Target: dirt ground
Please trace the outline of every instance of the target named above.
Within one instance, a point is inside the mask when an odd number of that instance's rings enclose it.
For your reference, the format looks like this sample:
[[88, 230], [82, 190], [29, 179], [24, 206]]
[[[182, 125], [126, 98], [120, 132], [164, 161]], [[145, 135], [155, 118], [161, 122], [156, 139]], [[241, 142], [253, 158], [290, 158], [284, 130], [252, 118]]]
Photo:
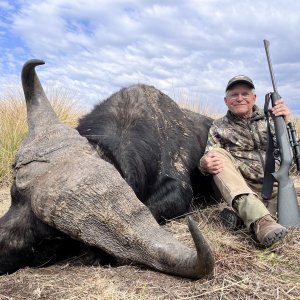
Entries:
[[[195, 211], [193, 216], [211, 246], [215, 256], [216, 264], [213, 277], [208, 279], [198, 280], [191, 280], [159, 273], [140, 266], [100, 267], [78, 265], [77, 258], [48, 267], [21, 269], [13, 274], [0, 276], [0, 300], [39, 299], [127, 299], [231, 299], [300, 299], [300, 229], [291, 229], [284, 240], [268, 249], [259, 248], [252, 235], [245, 230], [230, 231], [223, 227], [220, 222], [219, 215], [222, 205]], [[170, 221], [164, 228], [169, 231], [178, 239], [189, 246], [194, 247], [184, 219]], [[9, 189], [2, 189], [0, 193], [0, 215], [4, 214], [10, 204]], [[299, 178], [295, 178], [295, 183], [299, 186]]]

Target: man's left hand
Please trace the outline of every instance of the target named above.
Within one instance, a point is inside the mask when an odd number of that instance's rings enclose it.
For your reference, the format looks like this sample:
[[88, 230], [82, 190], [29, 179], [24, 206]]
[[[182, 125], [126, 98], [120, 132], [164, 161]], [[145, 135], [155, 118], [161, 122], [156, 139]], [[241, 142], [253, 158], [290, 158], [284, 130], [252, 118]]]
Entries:
[[291, 121], [291, 117], [290, 112], [288, 108], [284, 103], [284, 101], [283, 99], [279, 99], [275, 102], [275, 106], [271, 108], [270, 109], [271, 113], [275, 116], [283, 116], [284, 119], [286, 124], [287, 124]]

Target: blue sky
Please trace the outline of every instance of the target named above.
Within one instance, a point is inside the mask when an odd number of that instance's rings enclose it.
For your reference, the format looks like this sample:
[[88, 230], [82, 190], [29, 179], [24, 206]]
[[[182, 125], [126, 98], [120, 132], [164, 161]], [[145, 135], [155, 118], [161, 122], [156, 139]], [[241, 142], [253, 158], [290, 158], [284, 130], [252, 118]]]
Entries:
[[290, 0], [247, 0], [241, 1], [217, 0], [167, 0], [163, 1], [141, 0], [30, 0], [12, 1], [0, 0], [0, 95], [20, 86], [20, 74], [23, 63], [30, 58], [42, 59], [47, 63], [37, 69], [44, 86], [67, 89], [74, 94], [82, 106], [90, 108], [99, 101], [106, 98], [123, 87], [138, 83], [144, 83], [153, 85], [176, 100], [191, 101], [197, 105], [208, 106], [216, 111], [225, 112], [226, 108], [223, 100], [225, 87], [229, 79], [238, 74], [249, 75], [255, 83], [259, 105], [263, 105], [264, 95], [272, 89], [271, 81], [262, 40], [267, 39], [271, 42], [270, 51], [279, 92], [295, 115], [300, 115], [300, 37], [299, 33], [300, 15], [300, 1]]

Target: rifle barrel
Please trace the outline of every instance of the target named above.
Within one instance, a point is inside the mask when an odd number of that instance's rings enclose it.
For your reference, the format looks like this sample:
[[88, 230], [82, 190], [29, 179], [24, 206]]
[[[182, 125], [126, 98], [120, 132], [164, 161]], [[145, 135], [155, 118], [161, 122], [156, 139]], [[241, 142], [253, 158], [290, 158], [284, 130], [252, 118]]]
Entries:
[[269, 52], [269, 48], [270, 42], [268, 40], [264, 40], [264, 45], [266, 53], [270, 73], [273, 87], [275, 93], [278, 94], [277, 88], [275, 80], [275, 78], [272, 65], [270, 56]]

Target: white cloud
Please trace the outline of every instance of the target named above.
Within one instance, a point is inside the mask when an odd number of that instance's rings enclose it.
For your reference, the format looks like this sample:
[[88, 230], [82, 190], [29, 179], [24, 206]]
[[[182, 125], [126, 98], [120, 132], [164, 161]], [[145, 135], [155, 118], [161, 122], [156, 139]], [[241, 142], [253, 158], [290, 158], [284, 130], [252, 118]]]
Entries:
[[300, 45], [297, 29], [300, 19], [300, 2], [291, 0], [241, 1], [237, 5], [236, 1], [196, 0], [174, 1], [93, 0], [25, 0], [17, 2], [0, 1], [0, 7], [4, 7], [5, 22], [0, 23], [0, 37], [6, 34], [14, 36], [16, 43], [9, 45], [7, 37], [0, 63], [1, 76], [15, 76], [26, 59], [35, 57], [46, 60], [46, 65], [38, 69], [44, 82], [49, 82], [56, 86], [62, 85], [79, 92], [84, 103], [91, 104], [110, 95], [121, 87], [140, 82], [153, 85], [170, 95], [193, 95], [196, 101], [205, 100], [225, 109], [223, 102], [224, 88], [229, 78], [239, 73], [248, 74], [255, 82], [261, 103], [265, 93], [269, 91], [271, 83], [262, 42], [265, 37], [271, 40], [271, 53], [280, 91], [291, 106], [300, 113], [300, 108], [296, 101], [300, 91], [299, 55]]

